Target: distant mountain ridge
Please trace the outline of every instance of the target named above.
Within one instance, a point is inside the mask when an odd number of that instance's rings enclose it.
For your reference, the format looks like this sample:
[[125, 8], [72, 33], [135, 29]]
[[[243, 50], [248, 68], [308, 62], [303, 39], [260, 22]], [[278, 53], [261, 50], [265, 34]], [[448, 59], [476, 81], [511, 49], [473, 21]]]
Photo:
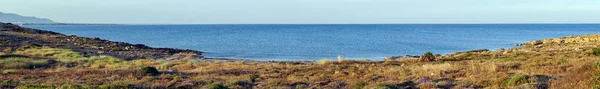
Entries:
[[15, 23], [19, 22], [22, 23], [57, 23], [49, 19], [43, 18], [34, 17], [30, 16], [24, 16], [16, 14], [10, 13], [6, 13], [0, 12], [0, 22], [4, 22]]

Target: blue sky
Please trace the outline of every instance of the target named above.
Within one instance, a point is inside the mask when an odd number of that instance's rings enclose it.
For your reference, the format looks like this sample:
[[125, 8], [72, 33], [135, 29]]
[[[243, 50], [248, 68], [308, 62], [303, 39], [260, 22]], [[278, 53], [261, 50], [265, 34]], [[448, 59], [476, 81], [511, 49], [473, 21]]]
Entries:
[[48, 18], [58, 22], [75, 23], [115, 23], [138, 24], [267, 24], [271, 23], [290, 24], [349, 24], [372, 23], [596, 23], [600, 22], [600, 0], [0, 0], [0, 12], [16, 13], [22, 15]]

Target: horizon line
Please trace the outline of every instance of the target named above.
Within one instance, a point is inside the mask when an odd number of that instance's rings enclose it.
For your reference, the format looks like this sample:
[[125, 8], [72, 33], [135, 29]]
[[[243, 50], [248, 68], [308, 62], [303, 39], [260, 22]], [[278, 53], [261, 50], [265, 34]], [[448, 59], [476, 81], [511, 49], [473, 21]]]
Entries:
[[[489, 24], [600, 24], [600, 22], [572, 22], [574, 23], [568, 22], [541, 22], [531, 23], [527, 22], [519, 23], [62, 23], [59, 22], [55, 23], [22, 23], [20, 24], [29, 25], [391, 25], [398, 24], [396, 25], [405, 24], [411, 25], [409, 24], [420, 25], [435, 25], [437, 24], [442, 25], [446, 24], [447, 25], [452, 25], [454, 24], [459, 25], [463, 24], [466, 25], [473, 24], [471, 25], [484, 24], [482, 25]], [[10, 23], [12, 22], [7, 22]]]

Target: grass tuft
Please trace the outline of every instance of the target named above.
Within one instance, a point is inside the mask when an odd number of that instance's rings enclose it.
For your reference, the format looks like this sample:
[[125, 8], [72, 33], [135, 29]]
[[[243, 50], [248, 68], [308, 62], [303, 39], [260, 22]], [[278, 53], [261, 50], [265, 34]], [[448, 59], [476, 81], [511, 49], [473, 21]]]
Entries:
[[430, 52], [427, 52], [423, 54], [420, 59], [421, 62], [428, 62], [435, 61], [436, 58], [435, 58], [434, 54]]
[[504, 85], [509, 86], [515, 86], [528, 83], [531, 82], [527, 79], [530, 78], [526, 75], [518, 74], [516, 75], [515, 75], [505, 80]]
[[596, 56], [600, 56], [600, 48], [594, 48], [591, 53], [591, 54]]
[[19, 82], [18, 81], [6, 80], [2, 80], [0, 83], [0, 85], [6, 85], [15, 86], [19, 84]]
[[210, 89], [229, 89], [229, 88], [225, 86], [221, 83], [214, 83], [207, 85], [207, 88]]

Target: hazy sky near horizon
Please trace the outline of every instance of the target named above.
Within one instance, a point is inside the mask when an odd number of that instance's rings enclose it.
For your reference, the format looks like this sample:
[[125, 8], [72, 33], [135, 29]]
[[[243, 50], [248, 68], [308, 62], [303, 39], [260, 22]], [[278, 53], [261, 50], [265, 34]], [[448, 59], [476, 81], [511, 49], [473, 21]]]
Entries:
[[13, 13], [28, 16], [33, 16], [51, 19], [57, 22], [72, 23], [115, 23], [138, 24], [267, 24], [271, 23], [292, 24], [340, 24], [373, 23], [596, 23], [600, 22], [600, 0], [0, 0], [0, 12]]

